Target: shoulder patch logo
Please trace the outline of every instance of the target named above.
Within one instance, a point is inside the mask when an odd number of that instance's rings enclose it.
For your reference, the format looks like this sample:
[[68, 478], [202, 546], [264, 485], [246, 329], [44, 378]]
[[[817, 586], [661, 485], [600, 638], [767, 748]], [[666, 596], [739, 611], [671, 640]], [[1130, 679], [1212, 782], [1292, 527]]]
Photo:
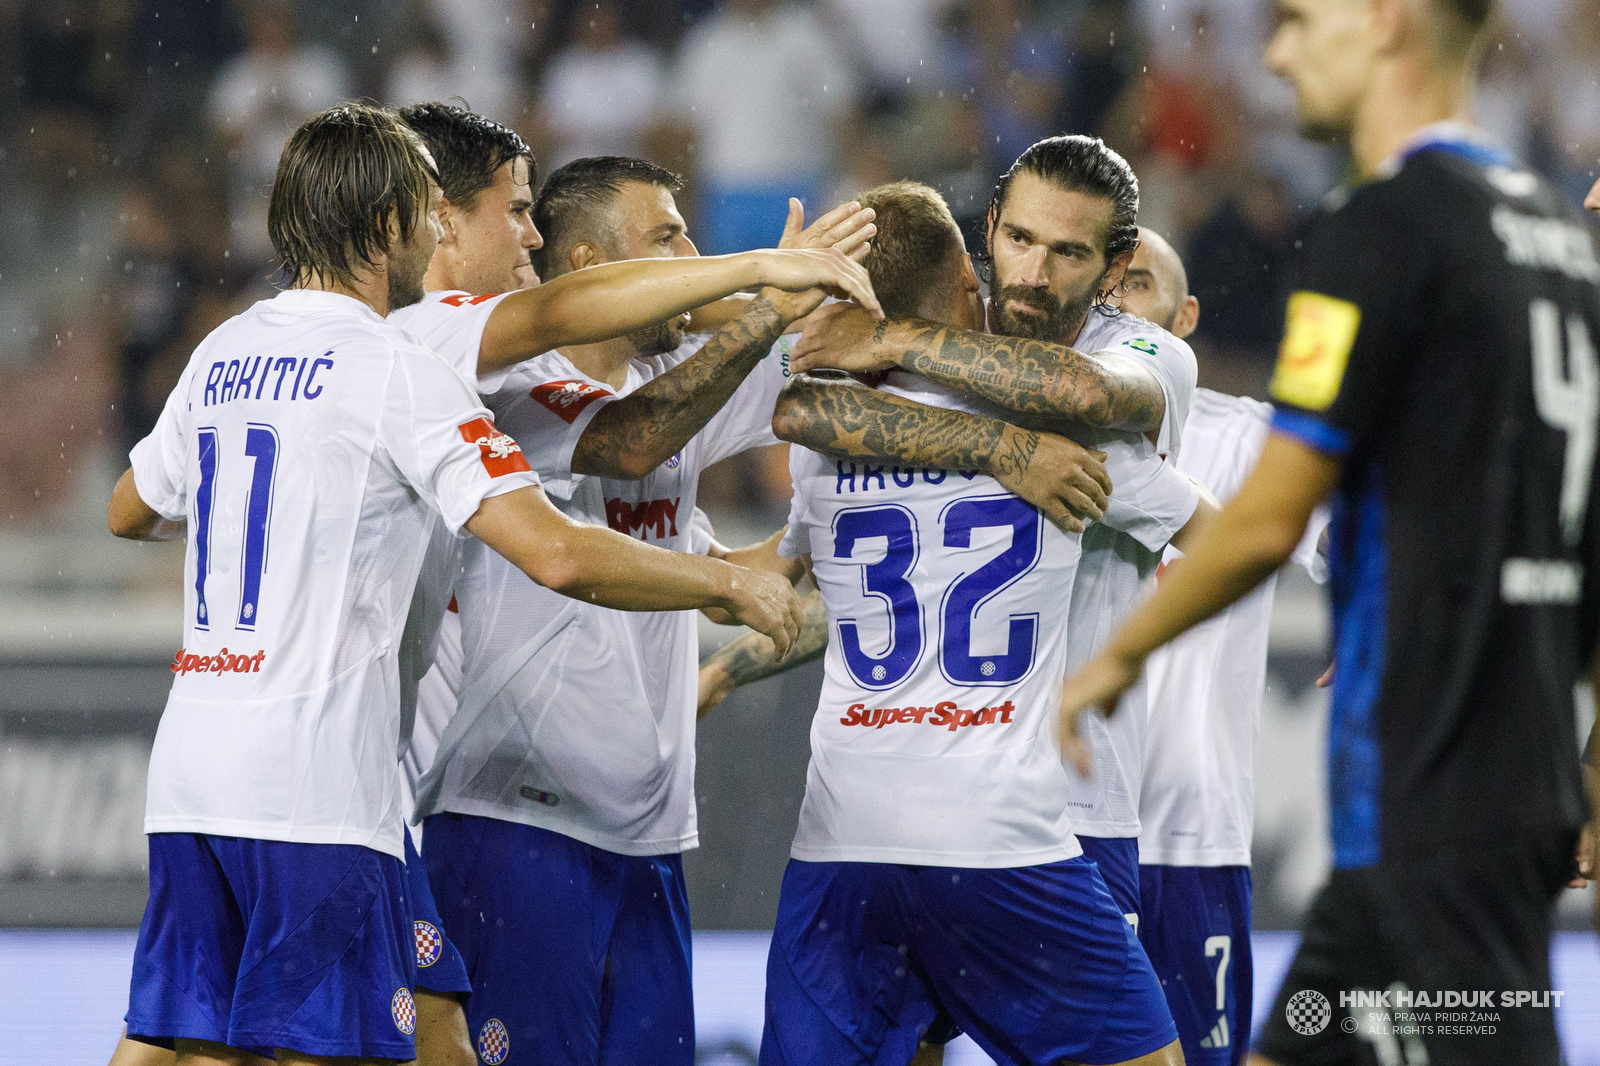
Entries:
[[475, 295], [463, 292], [450, 295], [442, 298], [440, 303], [455, 307], [474, 306], [495, 298], [499, 293], [492, 293]]
[[1141, 338], [1136, 338], [1123, 341], [1124, 345], [1151, 356], [1155, 356], [1159, 354], [1159, 350], [1156, 344], [1148, 340]]
[[519, 445], [511, 436], [498, 430], [489, 418], [476, 418], [457, 427], [464, 440], [479, 447], [484, 468], [492, 478], [515, 472], [523, 472], [531, 470]]
[[586, 381], [568, 380], [543, 383], [530, 390], [530, 397], [547, 408], [567, 423], [572, 424], [583, 410], [599, 397], [613, 395], [605, 387]]
[[1288, 304], [1286, 328], [1270, 390], [1272, 398], [1306, 410], [1325, 411], [1338, 395], [1351, 351], [1358, 335], [1361, 313], [1358, 305], [1315, 292], [1302, 291], [1292, 294]]

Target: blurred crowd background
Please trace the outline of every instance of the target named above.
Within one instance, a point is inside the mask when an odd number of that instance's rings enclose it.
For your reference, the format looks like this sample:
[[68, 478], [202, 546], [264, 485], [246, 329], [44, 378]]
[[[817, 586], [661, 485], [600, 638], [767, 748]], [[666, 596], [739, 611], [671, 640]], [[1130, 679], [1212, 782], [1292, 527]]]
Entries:
[[[104, 502], [132, 444], [148, 430], [196, 342], [225, 318], [274, 289], [265, 222], [268, 191], [283, 140], [307, 114], [352, 96], [399, 104], [452, 97], [520, 131], [536, 149], [541, 174], [579, 155], [641, 154], [686, 175], [681, 204], [703, 253], [774, 244], [790, 194], [816, 212], [882, 181], [913, 176], [943, 190], [976, 248], [995, 177], [1035, 138], [1059, 132], [1098, 133], [1130, 159], [1143, 182], [1142, 220], [1180, 248], [1203, 309], [1196, 338], [1203, 385], [1262, 396], [1278, 336], [1286, 259], [1309, 212], [1342, 177], [1346, 157], [1295, 135], [1292, 93], [1261, 67], [1271, 0], [76, 0], [0, 0], [0, 810], [0, 879], [138, 870], [142, 756], [165, 690], [161, 660], [176, 648], [182, 548], [114, 543], [104, 530]], [[1491, 39], [1478, 103], [1482, 123], [1579, 201], [1600, 158], [1600, 0], [1514, 0]], [[1265, 745], [1291, 761], [1262, 771], [1267, 807], [1280, 777], [1302, 793], [1319, 781], [1318, 693], [1275, 732], [1273, 707], [1296, 707], [1321, 664], [1319, 600], [1287, 588], [1291, 685], [1269, 703]], [[769, 529], [787, 513], [787, 463], [775, 453], [743, 457], [708, 476], [700, 497], [723, 529]], [[1290, 798], [1283, 847], [1312, 849], [1295, 881], [1307, 892], [1325, 863], [1318, 813]], [[805, 693], [794, 689], [795, 744], [803, 773]], [[793, 819], [774, 814], [778, 865]], [[737, 852], [715, 869], [739, 871]], [[718, 824], [714, 801], [701, 822]]]

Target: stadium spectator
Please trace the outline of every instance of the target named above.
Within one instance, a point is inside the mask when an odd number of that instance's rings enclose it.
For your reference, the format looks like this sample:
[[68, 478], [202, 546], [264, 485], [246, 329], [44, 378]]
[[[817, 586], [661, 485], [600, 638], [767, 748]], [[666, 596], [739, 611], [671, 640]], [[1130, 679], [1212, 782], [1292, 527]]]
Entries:
[[555, 168], [578, 157], [618, 156], [639, 157], [647, 156], [647, 137], [659, 117], [658, 108], [667, 91], [664, 57], [649, 45], [624, 37], [615, 0], [579, 10], [573, 18], [573, 42], [553, 57], [546, 67], [538, 96], [540, 115], [549, 143], [548, 167]]
[[252, 263], [265, 263], [272, 253], [266, 227], [268, 194], [284, 142], [305, 117], [350, 95], [353, 87], [343, 62], [328, 47], [302, 40], [293, 7], [284, 0], [262, 0], [245, 8], [246, 50], [223, 67], [210, 93], [209, 112], [218, 136], [228, 145], [232, 254]]
[[842, 121], [849, 119], [855, 98], [855, 77], [842, 60], [842, 49], [810, 9], [778, 0], [729, 0], [692, 29], [684, 41], [672, 83], [676, 119], [686, 127], [694, 148], [693, 173], [698, 205], [696, 225], [705, 253], [718, 254], [774, 244], [780, 234], [789, 196], [796, 196], [813, 211], [838, 163]]

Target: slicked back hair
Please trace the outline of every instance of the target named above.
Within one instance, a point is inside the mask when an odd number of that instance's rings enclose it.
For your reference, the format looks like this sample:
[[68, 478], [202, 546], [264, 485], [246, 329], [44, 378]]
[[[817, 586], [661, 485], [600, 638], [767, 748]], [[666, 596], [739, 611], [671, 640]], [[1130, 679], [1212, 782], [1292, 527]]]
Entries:
[[937, 301], [947, 301], [957, 279], [951, 261], [963, 251], [962, 234], [943, 197], [929, 186], [913, 181], [900, 181], [878, 186], [857, 197], [862, 206], [874, 210], [877, 230], [863, 264], [887, 317], [928, 317], [927, 309]]
[[269, 237], [287, 275], [299, 284], [317, 278], [354, 285], [358, 270], [376, 268], [375, 258], [390, 252], [389, 223], [393, 212], [403, 240], [409, 240], [418, 225], [425, 225], [429, 207], [429, 180], [436, 180], [420, 140], [391, 110], [361, 103], [345, 103], [313, 116], [298, 128], [287, 143], [280, 158], [271, 193], [268, 220]]
[[991, 203], [989, 215], [991, 227], [999, 221], [1012, 184], [1019, 173], [1027, 172], [1064, 189], [1108, 200], [1112, 208], [1111, 222], [1106, 241], [1105, 256], [1108, 263], [1118, 255], [1136, 250], [1138, 241], [1139, 184], [1132, 168], [1123, 157], [1099, 139], [1080, 135], [1064, 135], [1040, 140], [1025, 150], [998, 182]]
[[677, 174], [642, 159], [616, 156], [578, 158], [552, 172], [538, 193], [533, 210], [533, 222], [544, 238], [543, 247], [532, 252], [533, 263], [541, 281], [548, 281], [570, 270], [569, 249], [576, 241], [585, 237], [610, 237], [594, 232], [600, 218], [626, 182], [639, 182], [667, 189], [675, 193], [684, 186]]
[[460, 107], [444, 103], [434, 102], [403, 107], [399, 112], [401, 119], [424, 140], [435, 160], [443, 195], [452, 205], [466, 211], [472, 210], [480, 193], [492, 185], [500, 168], [518, 158], [527, 161], [529, 186], [536, 183], [536, 163], [531, 149], [514, 130]]

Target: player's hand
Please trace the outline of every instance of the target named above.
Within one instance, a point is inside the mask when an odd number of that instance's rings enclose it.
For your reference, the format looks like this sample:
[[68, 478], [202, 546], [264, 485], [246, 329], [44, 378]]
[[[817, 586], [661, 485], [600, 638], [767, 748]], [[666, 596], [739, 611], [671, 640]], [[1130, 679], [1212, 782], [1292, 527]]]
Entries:
[[[804, 226], [804, 208], [798, 199], [790, 197], [789, 210], [783, 235], [778, 244], [778, 249], [833, 249], [860, 263], [871, 248], [870, 239], [877, 231], [873, 221], [876, 213], [869, 209], [863, 210], [858, 202], [852, 201], [835, 208], [808, 226]], [[804, 317], [821, 306], [826, 294], [819, 288], [791, 294], [769, 288], [763, 294], [789, 323]]]
[[777, 662], [782, 662], [798, 637], [803, 619], [803, 606], [788, 579], [780, 574], [728, 564], [733, 571], [727, 596], [727, 606], [734, 620], [769, 637], [774, 643]]
[[1092, 762], [1089, 749], [1079, 732], [1080, 718], [1085, 711], [1098, 708], [1108, 716], [1114, 713], [1121, 698], [1137, 681], [1143, 668], [1143, 660], [1130, 661], [1117, 655], [1108, 647], [1065, 681], [1062, 688], [1058, 727], [1058, 739], [1062, 755], [1085, 778], [1092, 775]]
[[883, 314], [865, 268], [845, 253], [831, 248], [779, 248], [760, 251], [762, 280], [765, 287], [796, 293], [817, 289], [843, 300], [855, 300], [873, 319], [881, 319]]
[[849, 304], [836, 304], [820, 308], [809, 316], [806, 325], [791, 354], [791, 370], [796, 373], [828, 368], [864, 373], [894, 368], [899, 365], [899, 352], [880, 343], [887, 321]]
[[1590, 881], [1596, 879], [1595, 865], [1597, 848], [1596, 839], [1596, 824], [1591, 820], [1582, 827], [1576, 852], [1576, 860], [1578, 875], [1569, 881], [1569, 887], [1582, 889], [1587, 887]]
[[990, 461], [989, 471], [1004, 488], [1036, 507], [1066, 533], [1081, 533], [1087, 523], [1101, 519], [1113, 486], [1104, 465], [1106, 453], [1088, 450], [1070, 439], [1053, 434], [1030, 431], [1008, 425], [1003, 429], [1000, 443]]
[[1330, 663], [1324, 672], [1315, 680], [1315, 686], [1319, 688], [1328, 688], [1332, 686], [1334, 681], [1336, 665], [1336, 661]]

